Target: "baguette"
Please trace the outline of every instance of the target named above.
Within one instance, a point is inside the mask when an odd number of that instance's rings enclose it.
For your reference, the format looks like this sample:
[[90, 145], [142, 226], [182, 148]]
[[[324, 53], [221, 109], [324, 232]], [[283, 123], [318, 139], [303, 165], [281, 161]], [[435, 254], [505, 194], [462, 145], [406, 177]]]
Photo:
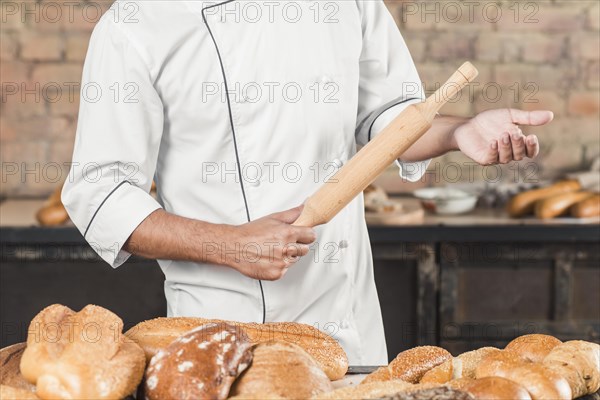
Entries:
[[[228, 322], [233, 325], [241, 328], [252, 344], [264, 343], [272, 341], [282, 341], [298, 345], [312, 357], [332, 381], [343, 378], [348, 368], [348, 361], [345, 352], [335, 339], [313, 327], [302, 323], [286, 322], [260, 324], [256, 323], [250, 323]], [[200, 318], [178, 317], [174, 318], [158, 318], [142, 322], [131, 328], [125, 335], [140, 345], [149, 359], [160, 350], [165, 348], [174, 340], [186, 332], [210, 322], [226, 322], [228, 321], [212, 320]]]
[[600, 216], [600, 194], [596, 194], [575, 204], [570, 208], [570, 212], [571, 216], [578, 218], [588, 218]]
[[542, 362], [546, 356], [550, 353], [551, 350], [562, 343], [560, 340], [552, 336], [543, 334], [529, 334], [518, 337], [513, 340], [506, 346], [505, 350], [513, 352], [527, 360], [534, 362]]
[[594, 393], [600, 389], [600, 347], [598, 344], [584, 341], [568, 341], [557, 346], [552, 349], [543, 361], [544, 365], [565, 378], [569, 383], [574, 398]]
[[319, 367], [315, 360], [311, 357], [300, 347], [286, 342], [270, 342], [258, 344], [254, 347], [252, 364], [236, 381], [231, 390], [231, 395], [240, 397], [256, 396], [267, 394], [270, 398], [307, 399], [319, 394], [332, 391], [333, 387], [327, 376]]
[[534, 205], [537, 201], [554, 195], [576, 191], [581, 189], [581, 186], [579, 182], [575, 180], [564, 180], [547, 187], [528, 191], [515, 195], [509, 202], [507, 206], [507, 212], [512, 217], [521, 217], [532, 213], [534, 209]]
[[540, 200], [535, 203], [535, 214], [538, 219], [549, 219], [557, 217], [566, 213], [571, 206], [577, 203], [585, 200], [593, 196], [593, 193], [581, 191], [582, 192], [575, 192], [559, 194]]

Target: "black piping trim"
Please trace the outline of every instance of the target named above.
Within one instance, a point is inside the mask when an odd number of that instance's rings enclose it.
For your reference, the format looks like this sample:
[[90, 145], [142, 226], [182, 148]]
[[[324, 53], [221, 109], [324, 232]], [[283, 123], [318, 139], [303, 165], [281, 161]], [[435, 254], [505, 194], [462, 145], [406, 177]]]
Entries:
[[[202, 10], [202, 17], [210, 35], [216, 50], [223, 78], [227, 101], [228, 112], [233, 139], [235, 154], [240, 181], [240, 185], [247, 217], [247, 221], [250, 222], [251, 220], [249, 209], [244, 187], [238, 150], [235, 130], [232, 113], [227, 80], [222, 58], [215, 38], [207, 21], [205, 12], [207, 9], [227, 4], [236, 0], [229, 0], [205, 7]], [[258, 280], [260, 289], [263, 309], [262, 323], [266, 323], [266, 305], [262, 281]]]
[[109, 197], [119, 188], [124, 184], [127, 183], [131, 184], [132, 183], [126, 180], [120, 183], [105, 197], [96, 210], [90, 220], [87, 226], [83, 236], [85, 238], [90, 227], [100, 209], [104, 204]]
[[381, 115], [393, 107], [413, 100], [422, 100], [419, 98], [410, 98], [395, 102], [394, 102], [386, 107], [386, 108], [380, 111], [378, 115], [374, 118], [369, 127], [368, 134], [368, 141], [372, 140], [371, 139], [372, 133], [372, 129], [375, 122]]

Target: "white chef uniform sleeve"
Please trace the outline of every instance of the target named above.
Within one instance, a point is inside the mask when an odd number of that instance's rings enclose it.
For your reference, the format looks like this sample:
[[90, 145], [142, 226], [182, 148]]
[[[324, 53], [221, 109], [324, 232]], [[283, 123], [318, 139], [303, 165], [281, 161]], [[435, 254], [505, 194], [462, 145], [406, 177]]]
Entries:
[[105, 15], [97, 24], [91, 38], [83, 71], [81, 96], [73, 160], [70, 172], [62, 192], [62, 200], [73, 222], [94, 250], [113, 267], [119, 267], [131, 255], [122, 249], [125, 242], [140, 223], [151, 213], [162, 207], [149, 193], [157, 161], [158, 151], [163, 129], [163, 105], [152, 83], [149, 64], [143, 54], [128, 38], [120, 27]]
[[[405, 108], [411, 104], [420, 102], [425, 98], [422, 84], [409, 51], [392, 17], [384, 4], [382, 0], [356, 0], [361, 16], [362, 32], [363, 40], [360, 61], [359, 101], [358, 108], [357, 143], [364, 145], [374, 137]], [[401, 177], [410, 181], [418, 181], [424, 174], [429, 164], [430, 160], [419, 162], [405, 162], [397, 160]]]

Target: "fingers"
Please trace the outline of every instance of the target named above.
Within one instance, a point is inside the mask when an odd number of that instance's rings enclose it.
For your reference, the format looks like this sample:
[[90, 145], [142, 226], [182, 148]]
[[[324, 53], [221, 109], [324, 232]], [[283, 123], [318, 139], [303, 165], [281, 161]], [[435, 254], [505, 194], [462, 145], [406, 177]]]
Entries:
[[522, 125], [537, 126], [545, 125], [553, 120], [554, 116], [553, 112], [549, 111], [526, 111], [515, 109], [509, 109], [511, 116], [512, 122], [516, 124]]
[[296, 243], [291, 243], [285, 246], [284, 252], [284, 256], [291, 262], [296, 262], [299, 257], [302, 257], [309, 253], [310, 249], [308, 245]]
[[513, 158], [512, 146], [510, 136], [508, 132], [504, 132], [501, 136], [500, 140], [498, 142], [498, 148], [499, 158], [498, 156], [499, 163], [504, 164], [509, 163]]
[[530, 135], [525, 138], [525, 140], [527, 157], [532, 158], [536, 157], [539, 153], [539, 142], [537, 136], [533, 135]]
[[309, 244], [313, 243], [316, 239], [316, 235], [314, 229], [305, 227], [297, 227], [293, 226], [295, 242], [305, 244]]
[[301, 205], [285, 211], [275, 213], [270, 215], [270, 217], [278, 220], [285, 223], [290, 224], [297, 220], [301, 213], [304, 206]]
[[513, 160], [520, 161], [527, 156], [527, 151], [525, 141], [525, 137], [522, 132], [518, 128], [518, 132], [513, 133], [511, 136], [512, 152]]

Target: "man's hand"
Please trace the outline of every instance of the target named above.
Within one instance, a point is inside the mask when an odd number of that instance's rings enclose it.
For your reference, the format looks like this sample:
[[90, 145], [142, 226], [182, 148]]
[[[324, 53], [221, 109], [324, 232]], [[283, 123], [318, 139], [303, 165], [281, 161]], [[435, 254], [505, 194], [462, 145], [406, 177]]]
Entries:
[[316, 240], [314, 229], [305, 227], [299, 227], [291, 225], [301, 213], [302, 206], [282, 212], [275, 213], [254, 221], [232, 228], [232, 239], [227, 241], [226, 258], [219, 263], [228, 265], [245, 275], [252, 278], [266, 280], [277, 280], [283, 277], [287, 271], [298, 259], [309, 252], [309, 245]]
[[525, 136], [518, 125], [533, 126], [540, 126], [551, 122], [553, 118], [553, 113], [549, 111], [536, 111], [530, 112], [513, 109], [497, 109], [483, 112], [457, 128], [454, 132], [452, 147], [456, 147], [473, 160], [483, 165], [504, 164], [514, 161], [519, 161], [526, 157], [533, 158], [539, 153], [539, 141], [535, 135]]

